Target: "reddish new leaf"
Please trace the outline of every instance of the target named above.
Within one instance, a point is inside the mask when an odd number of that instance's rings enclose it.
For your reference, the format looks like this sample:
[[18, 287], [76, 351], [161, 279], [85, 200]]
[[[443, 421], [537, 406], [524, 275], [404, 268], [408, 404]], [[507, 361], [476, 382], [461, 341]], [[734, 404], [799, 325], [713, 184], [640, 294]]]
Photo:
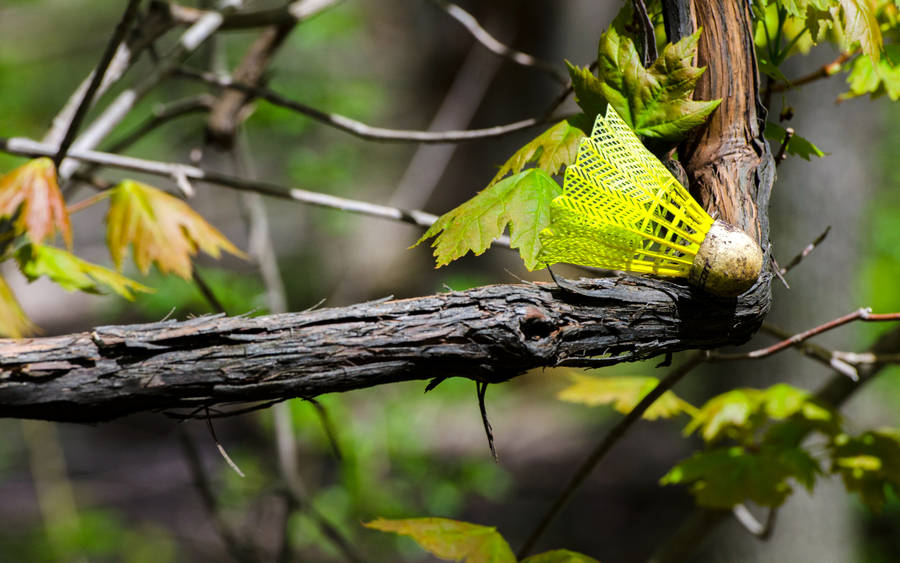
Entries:
[[43, 157], [32, 160], [8, 173], [0, 178], [0, 219], [13, 218], [13, 232], [17, 235], [26, 234], [33, 243], [40, 243], [47, 238], [52, 238], [57, 230], [61, 232], [67, 247], [72, 248], [72, 236], [69, 218], [62, 195], [57, 182], [55, 166], [50, 158]]
[[218, 259], [223, 250], [240, 257], [246, 256], [204, 219], [183, 201], [149, 185], [126, 179], [112, 190], [110, 208], [107, 217], [107, 244], [116, 267], [120, 269], [129, 244], [133, 246], [133, 257], [138, 268], [145, 274], [154, 262], [162, 273], [174, 273], [185, 279], [192, 279], [192, 259], [199, 249]]

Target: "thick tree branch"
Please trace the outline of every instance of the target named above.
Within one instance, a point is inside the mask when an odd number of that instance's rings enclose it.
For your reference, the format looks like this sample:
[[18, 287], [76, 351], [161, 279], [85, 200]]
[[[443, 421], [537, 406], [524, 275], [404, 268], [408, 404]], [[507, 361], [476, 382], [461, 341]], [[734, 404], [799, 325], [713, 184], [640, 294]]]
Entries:
[[756, 331], [768, 307], [767, 282], [736, 300], [720, 300], [668, 281], [624, 276], [577, 282], [580, 289], [594, 293], [591, 298], [562, 291], [548, 284], [490, 286], [412, 299], [361, 304], [348, 307], [253, 318], [216, 316], [139, 325], [99, 327], [90, 332], [43, 338], [0, 341], [0, 416], [88, 422], [105, 420], [141, 411], [293, 397], [309, 397], [399, 381], [455, 376], [490, 382], [504, 381], [529, 369], [556, 365], [564, 360], [592, 356], [607, 365], [693, 348], [709, 348], [744, 342]]

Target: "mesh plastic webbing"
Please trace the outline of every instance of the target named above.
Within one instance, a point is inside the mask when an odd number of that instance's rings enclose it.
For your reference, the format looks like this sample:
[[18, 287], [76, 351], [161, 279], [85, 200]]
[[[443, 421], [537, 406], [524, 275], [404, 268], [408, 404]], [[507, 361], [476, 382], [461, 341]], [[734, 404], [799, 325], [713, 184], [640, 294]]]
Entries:
[[582, 140], [575, 163], [565, 170], [564, 193], [551, 202], [551, 225], [540, 233], [542, 249], [539, 259], [548, 264], [563, 262], [603, 268], [670, 276], [687, 277], [693, 258], [714, 220], [693, 199], [658, 159], [648, 151], [610, 105], [605, 118], [598, 115], [591, 136]]

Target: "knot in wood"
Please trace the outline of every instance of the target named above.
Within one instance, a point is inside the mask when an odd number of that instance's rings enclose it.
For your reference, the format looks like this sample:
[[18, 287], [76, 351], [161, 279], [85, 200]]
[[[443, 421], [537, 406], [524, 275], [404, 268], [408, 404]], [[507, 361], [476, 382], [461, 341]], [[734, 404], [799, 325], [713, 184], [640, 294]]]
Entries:
[[557, 329], [553, 320], [545, 311], [535, 306], [528, 306], [520, 322], [520, 330], [526, 339], [537, 340], [545, 339]]

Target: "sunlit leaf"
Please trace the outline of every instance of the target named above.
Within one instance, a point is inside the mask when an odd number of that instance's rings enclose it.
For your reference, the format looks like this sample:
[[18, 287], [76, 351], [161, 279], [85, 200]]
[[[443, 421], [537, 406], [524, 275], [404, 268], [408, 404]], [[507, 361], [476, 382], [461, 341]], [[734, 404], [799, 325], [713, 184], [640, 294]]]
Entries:
[[72, 238], [70, 222], [63, 198], [56, 179], [56, 169], [51, 158], [43, 157], [32, 160], [25, 164], [0, 177], [0, 219], [14, 218], [13, 229], [15, 234], [26, 234], [32, 242], [39, 243], [48, 238], [52, 238], [57, 231], [61, 232], [67, 247], [71, 248]]
[[0, 335], [13, 338], [19, 338], [33, 334], [37, 331], [37, 327], [30, 321], [22, 309], [4, 278], [0, 276]]
[[152, 292], [153, 290], [114, 271], [85, 261], [64, 250], [43, 245], [29, 244], [18, 249], [15, 256], [21, 270], [29, 280], [33, 281], [44, 275], [68, 291], [81, 291], [98, 294], [110, 290], [129, 300], [134, 300], [134, 292]]
[[524, 169], [529, 163], [535, 163], [537, 167], [552, 175], [557, 174], [562, 167], [575, 161], [580, 140], [585, 136], [583, 131], [568, 120], [563, 120], [556, 124], [522, 147], [501, 167], [489, 185], [495, 183], [510, 173], [517, 173]]
[[689, 484], [698, 504], [718, 508], [729, 508], [739, 503], [749, 500], [765, 506], [780, 506], [792, 491], [788, 479], [795, 479], [809, 490], [813, 488], [817, 475], [821, 473], [820, 465], [807, 451], [799, 447], [765, 445], [752, 449], [737, 446], [700, 452], [678, 464], [661, 479], [662, 485]]
[[379, 518], [364, 525], [370, 528], [412, 537], [422, 548], [439, 558], [466, 563], [515, 563], [516, 559], [505, 539], [492, 527], [478, 525], [442, 518], [421, 518], [394, 520]]
[[892, 101], [900, 100], [900, 45], [885, 45], [884, 56], [877, 61], [873, 61], [870, 57], [859, 56], [851, 63], [850, 72], [847, 77], [849, 91], [840, 95], [838, 100], [844, 100], [868, 94], [874, 99], [886, 94]]
[[[573, 384], [557, 393], [557, 397], [562, 400], [591, 406], [612, 404], [617, 411], [627, 415], [658, 383], [658, 379], [651, 377], [596, 377], [573, 372], [569, 374]], [[691, 413], [695, 411], [694, 407], [670, 391], [666, 391], [662, 396], [653, 403], [643, 415], [645, 419], [671, 418], [685, 412]]]
[[[785, 149], [787, 153], [795, 155], [809, 161], [811, 156], [821, 157], [826, 156], [824, 152], [807, 139], [801, 136], [794, 134], [789, 141]], [[769, 121], [766, 123], [765, 134], [766, 138], [772, 142], [777, 147], [783, 143], [786, 133], [785, 129], [776, 123]], [[777, 150], [773, 148], [773, 151]]]
[[107, 218], [107, 244], [116, 267], [120, 269], [129, 244], [133, 246], [134, 263], [145, 275], [154, 262], [162, 273], [172, 272], [187, 280], [192, 277], [192, 259], [199, 249], [218, 259], [222, 250], [244, 258], [243, 253], [183, 201], [151, 186], [130, 180], [124, 180], [112, 190]]
[[880, 512], [884, 506], [888, 490], [892, 489], [896, 493], [900, 493], [900, 432], [893, 429], [881, 429], [865, 432], [859, 436], [853, 437], [843, 434], [836, 437], [831, 446], [831, 472], [840, 474], [848, 491], [859, 493], [862, 500], [873, 511]]
[[882, 37], [879, 24], [876, 18], [874, 10], [870, 4], [869, 0], [840, 0], [844, 16], [844, 34], [851, 45], [858, 42], [862, 51], [874, 61], [878, 62], [882, 49]]
[[471, 199], [441, 216], [413, 246], [417, 245], [432, 237], [436, 237], [432, 244], [438, 268], [472, 251], [476, 255], [481, 255], [509, 224], [511, 247], [518, 250], [527, 268], [532, 270], [538, 267], [537, 256], [540, 250], [539, 232], [550, 224], [549, 202], [562, 191], [558, 184], [543, 170], [532, 168], [506, 178], [484, 189]]
[[713, 397], [695, 412], [691, 421], [684, 430], [685, 434], [689, 434], [699, 429], [702, 437], [707, 442], [714, 442], [725, 437], [736, 439], [748, 439], [753, 437], [755, 431], [761, 429], [772, 421], [780, 421], [796, 416], [810, 424], [806, 427], [818, 429], [828, 434], [835, 432], [836, 415], [830, 410], [816, 403], [808, 392], [785, 384], [777, 384], [764, 390], [754, 389], [736, 389]]
[[692, 61], [696, 54], [700, 30], [674, 44], [666, 45], [655, 62], [647, 70], [642, 66], [638, 53], [631, 39], [618, 33], [612, 25], [601, 37], [598, 52], [598, 68], [596, 77], [587, 69], [568, 65], [577, 101], [591, 122], [596, 114], [604, 112], [607, 101], [638, 135], [673, 142], [683, 139], [689, 131], [705, 122], [707, 117], [719, 104], [721, 100], [695, 101], [690, 99], [697, 81], [706, 69], [693, 66]]
[[600, 563], [594, 558], [575, 552], [563, 549], [558, 549], [535, 555], [523, 559], [520, 563]]

